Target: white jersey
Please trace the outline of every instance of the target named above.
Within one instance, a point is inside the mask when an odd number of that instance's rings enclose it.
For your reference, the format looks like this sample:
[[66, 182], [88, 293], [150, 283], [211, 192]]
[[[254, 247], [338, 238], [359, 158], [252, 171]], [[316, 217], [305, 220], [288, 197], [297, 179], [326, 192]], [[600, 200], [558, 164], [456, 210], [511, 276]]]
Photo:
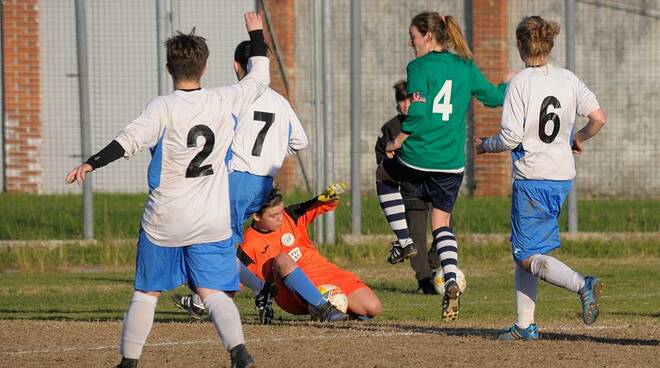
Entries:
[[250, 73], [238, 83], [224, 87], [191, 91], [178, 90], [169, 95], [157, 97], [150, 101], [141, 115], [120, 132], [115, 139], [124, 148], [126, 159], [145, 148], [150, 148], [152, 156], [148, 171], [149, 195], [145, 206], [141, 225], [150, 240], [157, 245], [174, 247], [225, 240], [231, 236], [228, 184], [228, 172], [225, 162], [233, 136], [232, 114], [242, 114], [264, 92], [269, 82], [269, 63], [267, 57], [254, 57], [249, 59]]
[[486, 140], [483, 145], [487, 152], [499, 152], [512, 149], [512, 175], [516, 179], [559, 180], [572, 180], [575, 176], [575, 166], [571, 146], [576, 114], [582, 116], [586, 116], [600, 108], [595, 96], [578, 77], [567, 70], [547, 63], [547, 66], [525, 68], [513, 78], [507, 88], [503, 109], [500, 134]]
[[256, 175], [274, 177], [279, 170], [287, 154], [292, 154], [308, 146], [308, 139], [300, 122], [287, 100], [269, 87], [266, 92], [244, 113], [238, 116], [238, 121], [232, 145], [232, 157], [230, 161], [230, 171], [239, 171], [246, 172]]

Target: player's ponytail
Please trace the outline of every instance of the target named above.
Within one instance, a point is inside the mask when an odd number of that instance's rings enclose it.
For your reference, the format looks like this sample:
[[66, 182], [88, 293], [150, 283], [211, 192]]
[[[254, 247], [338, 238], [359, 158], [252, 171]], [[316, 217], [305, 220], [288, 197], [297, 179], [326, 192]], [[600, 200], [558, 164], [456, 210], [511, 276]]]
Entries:
[[436, 12], [427, 11], [417, 15], [412, 19], [411, 24], [417, 28], [421, 34], [432, 33], [435, 40], [445, 49], [453, 49], [462, 59], [472, 59], [472, 53], [469, 48], [458, 23], [454, 17], [450, 15], [442, 16]]
[[472, 53], [462, 32], [459, 25], [455, 19], [455, 18], [450, 15], [443, 17], [446, 25], [448, 39], [451, 46], [460, 57], [467, 60], [473, 58]]
[[544, 57], [549, 55], [554, 45], [554, 38], [560, 31], [559, 25], [553, 21], [547, 21], [539, 16], [531, 16], [529, 17], [524, 17], [518, 25], [516, 31], [516, 36], [519, 46], [520, 55], [523, 59]]

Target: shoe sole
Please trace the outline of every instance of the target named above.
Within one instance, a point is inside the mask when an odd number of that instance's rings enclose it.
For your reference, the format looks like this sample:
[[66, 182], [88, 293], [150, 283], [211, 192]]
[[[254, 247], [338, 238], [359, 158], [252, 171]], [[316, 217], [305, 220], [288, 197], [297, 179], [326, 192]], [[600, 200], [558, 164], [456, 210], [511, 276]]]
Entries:
[[589, 322], [589, 323], [583, 320], [584, 324], [588, 326], [589, 326], [596, 322], [597, 319], [599, 314], [599, 299], [603, 292], [604, 287], [604, 283], [599, 279], [598, 278], [593, 286], [592, 291], [595, 301], [595, 305], [594, 303], [593, 308], [590, 308], [590, 312], [596, 311], [595, 314], [593, 321]]
[[443, 307], [441, 316], [443, 320], [448, 321], [455, 320], [459, 314], [460, 306], [460, 290], [458, 286], [454, 287], [447, 291], [447, 296], [448, 302], [446, 308]]
[[393, 265], [404, 262], [405, 260], [413, 257], [417, 255], [418, 252], [417, 249], [415, 249], [409, 253], [408, 254], [396, 259], [390, 259], [389, 256], [387, 262]]

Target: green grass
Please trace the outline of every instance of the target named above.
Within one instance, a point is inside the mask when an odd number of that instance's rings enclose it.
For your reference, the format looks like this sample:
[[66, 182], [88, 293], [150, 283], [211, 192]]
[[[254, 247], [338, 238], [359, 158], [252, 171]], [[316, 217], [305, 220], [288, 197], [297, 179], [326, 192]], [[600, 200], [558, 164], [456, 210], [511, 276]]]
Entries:
[[[0, 239], [78, 239], [82, 237], [82, 222], [81, 195], [42, 195], [0, 194]], [[579, 201], [579, 223], [581, 231], [606, 232], [660, 232], [660, 199], [589, 199]], [[96, 239], [131, 239], [136, 237], [146, 195], [142, 194], [114, 194], [100, 193], [94, 195], [94, 218]], [[489, 197], [481, 198], [462, 196], [457, 203], [453, 218], [456, 233], [506, 233], [510, 231], [510, 199], [506, 197]], [[389, 230], [374, 195], [365, 195], [363, 199], [363, 234], [387, 234]], [[336, 217], [338, 233], [350, 233], [351, 222], [350, 211], [350, 201], [347, 196], [339, 206]], [[286, 197], [287, 204], [304, 200], [308, 197], [301, 193], [294, 193]], [[562, 228], [566, 228], [566, 214], [564, 213], [560, 221]]]
[[[131, 271], [26, 273], [0, 274], [0, 319], [93, 320], [121, 320], [131, 293], [133, 276]], [[606, 283], [606, 291], [601, 301], [601, 323], [619, 324], [625, 326], [643, 326], [658, 322], [657, 302], [660, 298], [660, 255], [656, 244], [654, 255], [617, 256], [607, 251], [612, 257], [596, 258], [562, 252], [560, 258], [581, 272], [599, 275]], [[408, 265], [390, 266], [383, 261], [386, 249], [364, 246], [359, 252], [368, 252], [349, 257], [341, 254], [347, 249], [324, 250], [335, 255], [334, 259], [341, 265], [356, 272], [372, 287], [383, 302], [384, 311], [377, 321], [438, 320], [439, 298], [414, 294], [416, 284]], [[507, 251], [496, 246], [493, 252], [486, 253], [467, 245], [460, 265], [466, 274], [469, 288], [462, 300], [461, 322], [503, 324], [512, 322], [515, 316], [512, 286], [512, 262]], [[561, 323], [582, 325], [575, 317], [580, 305], [577, 296], [564, 290], [542, 283], [537, 311], [538, 324]], [[159, 304], [156, 317], [156, 321], [173, 321], [188, 320], [187, 315], [177, 311], [169, 300], [170, 293], [166, 293]], [[251, 293], [238, 293], [236, 300], [244, 319], [256, 320]], [[289, 320], [295, 318], [279, 310], [277, 315]], [[588, 245], [599, 248], [615, 248], [621, 245]], [[175, 292], [186, 292], [183, 287]]]

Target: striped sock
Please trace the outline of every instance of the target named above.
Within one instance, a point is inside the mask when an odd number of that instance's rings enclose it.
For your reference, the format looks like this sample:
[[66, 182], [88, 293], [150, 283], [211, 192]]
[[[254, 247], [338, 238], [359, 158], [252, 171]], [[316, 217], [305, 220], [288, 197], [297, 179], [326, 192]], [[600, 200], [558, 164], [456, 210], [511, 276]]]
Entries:
[[441, 227], [433, 231], [433, 245], [439, 254], [441, 267], [442, 267], [445, 282], [445, 286], [450, 280], [456, 280], [457, 260], [457, 251], [458, 245], [454, 235], [449, 227]]
[[401, 246], [406, 246], [412, 242], [409, 232], [405, 216], [405, 208], [402, 196], [400, 192], [398, 183], [390, 181], [376, 181], [376, 187], [380, 205], [390, 226], [390, 227], [395, 234]]

